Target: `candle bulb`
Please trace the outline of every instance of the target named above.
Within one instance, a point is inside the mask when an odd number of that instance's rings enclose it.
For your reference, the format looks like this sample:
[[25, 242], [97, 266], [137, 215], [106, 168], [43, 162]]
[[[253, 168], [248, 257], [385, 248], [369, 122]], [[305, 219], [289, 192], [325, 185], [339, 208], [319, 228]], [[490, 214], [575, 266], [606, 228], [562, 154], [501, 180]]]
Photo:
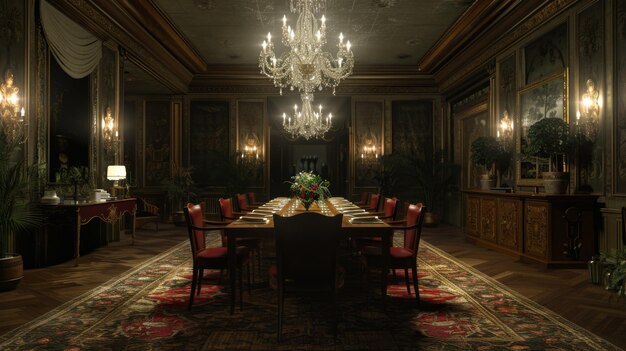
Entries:
[[322, 26], [325, 26], [326, 19], [324, 15], [323, 14], [321, 18]]
[[342, 33], [340, 33], [339, 38], [339, 42], [341, 45], [343, 41], [343, 37], [344, 38]]
[[350, 51], [351, 45], [350, 41], [347, 41], [346, 47], [348, 51]]
[[272, 42], [271, 41], [271, 34], [272, 33], [268, 32], [267, 39], [268, 43]]
[[285, 14], [282, 19], [283, 25], [284, 28], [286, 25], [287, 19]]
[[283, 113], [282, 118], [283, 116], [283, 125], [285, 125], [286, 115], [286, 113]]

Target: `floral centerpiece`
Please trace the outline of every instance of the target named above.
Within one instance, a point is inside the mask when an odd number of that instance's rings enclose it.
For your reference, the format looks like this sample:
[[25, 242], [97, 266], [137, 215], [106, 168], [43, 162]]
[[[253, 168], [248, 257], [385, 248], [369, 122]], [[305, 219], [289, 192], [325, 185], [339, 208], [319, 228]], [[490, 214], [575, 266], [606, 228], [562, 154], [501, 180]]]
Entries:
[[291, 182], [290, 191], [293, 197], [295, 197], [299, 199], [307, 210], [312, 203], [330, 196], [329, 188], [330, 184], [329, 180], [324, 180], [318, 175], [308, 172], [303, 171], [292, 177], [293, 182]]

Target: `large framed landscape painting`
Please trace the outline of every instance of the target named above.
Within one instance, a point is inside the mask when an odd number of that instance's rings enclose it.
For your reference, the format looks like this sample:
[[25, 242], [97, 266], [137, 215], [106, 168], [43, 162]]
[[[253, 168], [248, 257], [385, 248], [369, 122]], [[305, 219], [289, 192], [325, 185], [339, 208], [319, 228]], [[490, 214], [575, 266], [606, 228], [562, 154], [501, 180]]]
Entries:
[[535, 123], [544, 118], [561, 118], [567, 120], [567, 75], [565, 70], [556, 74], [551, 75], [521, 90], [518, 95], [519, 102], [520, 116], [517, 125], [521, 127], [519, 131], [519, 137], [517, 145], [519, 157], [518, 160], [518, 184], [523, 185], [540, 185], [541, 173], [548, 170], [548, 159], [524, 155], [524, 149], [527, 144], [526, 137], [529, 128]]

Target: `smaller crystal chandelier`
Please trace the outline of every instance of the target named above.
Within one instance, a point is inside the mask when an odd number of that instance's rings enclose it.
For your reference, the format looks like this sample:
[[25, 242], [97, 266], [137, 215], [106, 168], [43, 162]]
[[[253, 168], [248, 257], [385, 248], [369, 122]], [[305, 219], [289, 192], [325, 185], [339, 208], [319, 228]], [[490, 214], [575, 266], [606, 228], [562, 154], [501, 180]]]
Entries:
[[300, 136], [304, 137], [307, 140], [311, 138], [321, 138], [329, 130], [332, 123], [332, 113], [330, 113], [324, 118], [322, 112], [323, 106], [319, 105], [318, 111], [314, 111], [312, 106], [313, 94], [302, 94], [303, 105], [301, 111], [298, 111], [298, 105], [294, 105], [294, 115], [287, 117], [287, 113], [283, 113], [283, 126], [286, 132], [290, 133], [294, 139]]
[[301, 93], [302, 109], [299, 113], [296, 108], [295, 114], [287, 120], [287, 115], [283, 113], [283, 125], [288, 133], [294, 138], [301, 136], [306, 139], [315, 138], [320, 138], [329, 130], [331, 123], [331, 117], [323, 118], [321, 112], [315, 112], [311, 104], [313, 100], [313, 93], [326, 87], [332, 87], [334, 92], [340, 81], [348, 77], [352, 72], [354, 64], [354, 59], [350, 41], [344, 41], [344, 36], [340, 32], [336, 58], [330, 53], [323, 50], [326, 40], [326, 18], [322, 14], [319, 24], [313, 13], [321, 11], [325, 5], [325, 0], [291, 0], [291, 12], [300, 12], [295, 26], [287, 25], [287, 17], [283, 15], [282, 24], [282, 44], [290, 49], [278, 57], [274, 51], [271, 32], [267, 36], [267, 40], [263, 41], [259, 59], [259, 66], [262, 73], [271, 79], [276, 87], [280, 88], [281, 96], [283, 88], [288, 88], [292, 91], [297, 90]]
[[9, 143], [20, 143], [25, 141], [24, 128], [24, 120], [25, 112], [24, 107], [19, 106], [19, 88], [14, 85], [14, 77], [11, 70], [6, 70], [4, 82], [0, 83], [0, 125], [5, 135], [6, 139]]

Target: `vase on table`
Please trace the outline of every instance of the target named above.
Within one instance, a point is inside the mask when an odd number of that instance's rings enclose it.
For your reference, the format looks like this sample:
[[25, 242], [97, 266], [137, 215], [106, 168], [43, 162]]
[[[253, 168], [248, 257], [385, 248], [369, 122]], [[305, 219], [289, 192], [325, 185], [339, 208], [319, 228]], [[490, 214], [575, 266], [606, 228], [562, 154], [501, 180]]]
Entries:
[[313, 204], [314, 200], [312, 199], [300, 199], [300, 201], [305, 209], [307, 212], [312, 204]]

